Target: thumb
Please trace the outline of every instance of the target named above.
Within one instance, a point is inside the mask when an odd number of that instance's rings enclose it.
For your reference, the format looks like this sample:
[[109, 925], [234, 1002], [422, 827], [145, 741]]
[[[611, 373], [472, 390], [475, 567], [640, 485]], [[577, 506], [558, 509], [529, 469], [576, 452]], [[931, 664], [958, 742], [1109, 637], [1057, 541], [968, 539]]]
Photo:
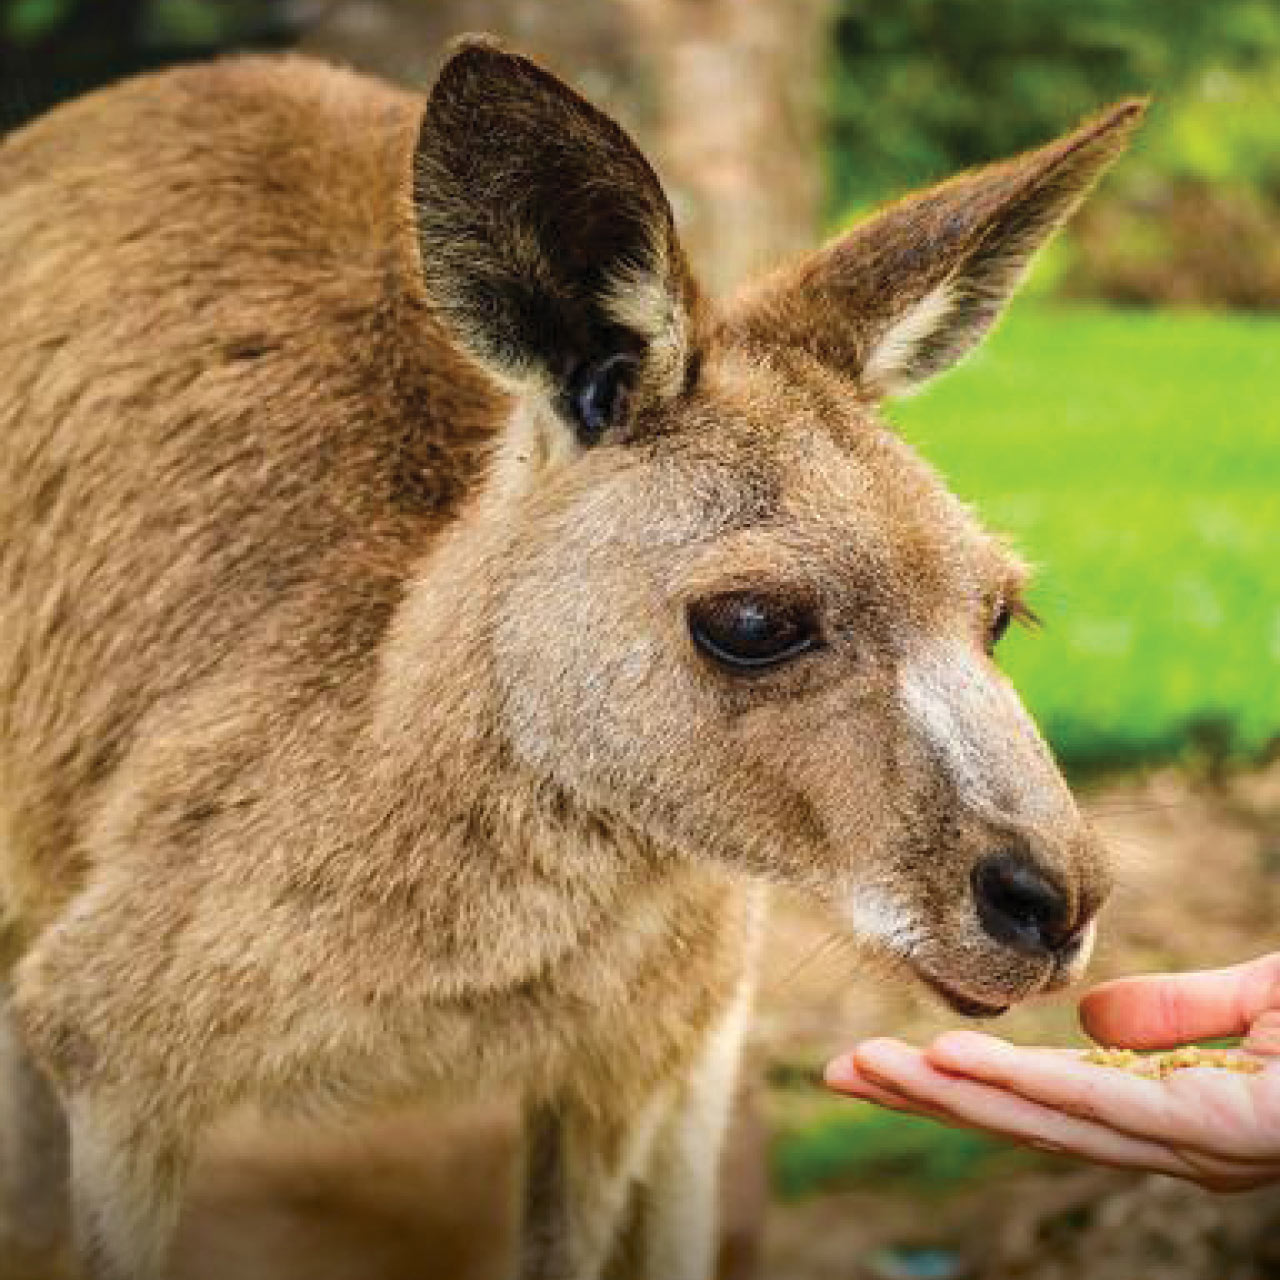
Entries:
[[1280, 952], [1231, 968], [1182, 974], [1152, 975], [1107, 982], [1087, 993], [1081, 1001], [1080, 1014], [1083, 1027], [1094, 1040], [1104, 1044], [1137, 1049], [1157, 1049], [1205, 1038], [1245, 1035], [1264, 1013], [1274, 1010], [1280, 1013]]

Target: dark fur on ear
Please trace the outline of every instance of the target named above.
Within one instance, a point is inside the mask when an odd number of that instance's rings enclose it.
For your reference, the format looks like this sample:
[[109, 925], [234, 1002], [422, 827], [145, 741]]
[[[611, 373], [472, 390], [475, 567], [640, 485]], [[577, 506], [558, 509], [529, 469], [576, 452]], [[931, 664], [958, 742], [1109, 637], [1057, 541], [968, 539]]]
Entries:
[[845, 374], [856, 374], [870, 395], [908, 391], [955, 362], [982, 338], [1016, 287], [1034, 253], [1077, 206], [1103, 171], [1122, 151], [1146, 104], [1131, 101], [1116, 105], [1063, 138], [1024, 155], [965, 174], [888, 207], [794, 267], [766, 282], [741, 301], [730, 323], [739, 336], [762, 343], [792, 345]]
[[424, 277], [432, 302], [460, 341], [498, 376], [516, 384], [533, 382], [562, 397], [575, 372], [623, 353], [634, 361], [636, 391], [664, 392], [682, 385], [695, 291], [677, 241], [671, 210], [650, 165], [619, 126], [534, 63], [485, 41], [467, 40], [444, 66], [427, 103], [417, 147], [414, 201]]

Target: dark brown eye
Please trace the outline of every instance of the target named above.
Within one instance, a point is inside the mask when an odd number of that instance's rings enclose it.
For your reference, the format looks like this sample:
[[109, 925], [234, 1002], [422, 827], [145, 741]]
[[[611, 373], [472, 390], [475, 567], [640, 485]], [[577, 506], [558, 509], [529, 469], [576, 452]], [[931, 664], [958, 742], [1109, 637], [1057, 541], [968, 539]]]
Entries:
[[817, 619], [811, 606], [802, 602], [782, 600], [750, 592], [731, 592], [694, 602], [688, 609], [688, 624], [694, 644], [713, 661], [735, 672], [754, 672], [786, 662], [818, 646], [820, 641]]

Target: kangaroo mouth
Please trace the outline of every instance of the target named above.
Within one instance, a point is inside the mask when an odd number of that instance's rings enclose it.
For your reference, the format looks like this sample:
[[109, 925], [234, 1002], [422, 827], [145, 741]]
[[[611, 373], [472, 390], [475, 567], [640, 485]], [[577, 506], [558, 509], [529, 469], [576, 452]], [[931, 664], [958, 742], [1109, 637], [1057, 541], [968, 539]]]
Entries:
[[973, 1019], [991, 1019], [1002, 1015], [1008, 1011], [1010, 1005], [980, 1001], [957, 990], [931, 974], [923, 971], [917, 971], [919, 977], [926, 987], [939, 996], [952, 1011], [962, 1016]]

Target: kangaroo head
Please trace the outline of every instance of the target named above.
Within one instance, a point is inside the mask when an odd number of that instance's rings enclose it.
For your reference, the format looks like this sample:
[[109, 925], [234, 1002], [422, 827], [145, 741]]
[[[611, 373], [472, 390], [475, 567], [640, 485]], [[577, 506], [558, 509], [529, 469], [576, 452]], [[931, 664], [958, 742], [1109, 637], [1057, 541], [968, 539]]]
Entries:
[[1142, 107], [1122, 104], [1051, 145], [909, 197], [720, 309], [700, 297], [677, 240], [671, 211], [653, 171], [620, 128], [543, 70], [488, 44], [466, 44], [446, 65], [427, 105], [417, 147], [414, 213], [426, 292], [454, 338], [513, 394], [481, 504], [501, 540], [486, 562], [486, 632], [506, 748], [582, 807], [640, 832], [655, 845], [815, 893], [839, 912], [851, 931], [904, 961], [962, 1011], [992, 1010], [1069, 977], [1082, 963], [1107, 882], [1103, 859], [1041, 738], [992, 656], [1004, 628], [1023, 611], [1024, 567], [876, 415], [881, 398], [908, 390], [960, 358], [991, 324], [1029, 260], [1121, 148]]

